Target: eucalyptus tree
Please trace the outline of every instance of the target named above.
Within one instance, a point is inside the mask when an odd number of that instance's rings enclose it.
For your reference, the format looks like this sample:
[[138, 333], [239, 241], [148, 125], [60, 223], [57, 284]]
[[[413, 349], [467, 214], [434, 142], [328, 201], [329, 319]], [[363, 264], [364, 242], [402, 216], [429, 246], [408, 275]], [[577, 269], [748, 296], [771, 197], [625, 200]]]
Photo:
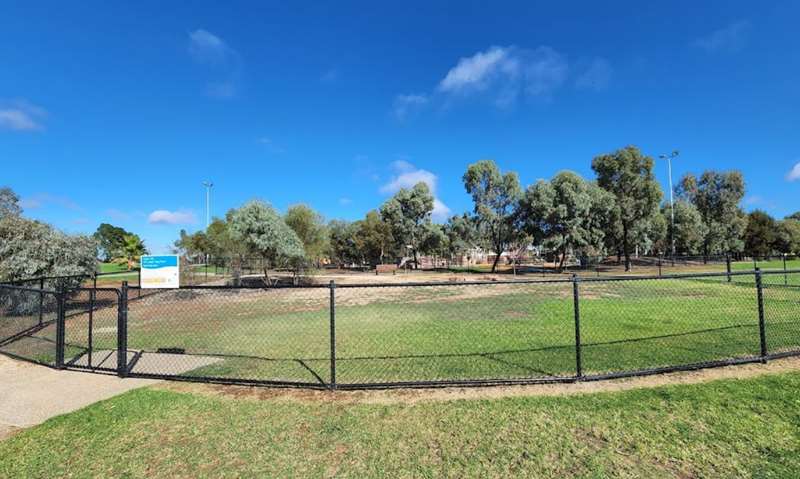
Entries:
[[705, 257], [715, 253], [739, 253], [743, 251], [745, 246], [744, 241], [747, 218], [740, 205], [745, 195], [746, 188], [743, 176], [739, 171], [722, 172], [710, 170], [697, 177], [690, 173], [683, 177], [677, 189], [679, 198], [683, 199], [695, 205], [701, 216], [705, 227], [705, 235], [703, 241], [702, 250]]
[[323, 216], [308, 206], [303, 204], [289, 206], [284, 218], [287, 225], [293, 229], [302, 242], [308, 260], [314, 263], [318, 266], [323, 257], [328, 253], [329, 245], [329, 239], [327, 227]]
[[517, 223], [517, 211], [522, 193], [517, 174], [512, 172], [502, 174], [494, 161], [490, 160], [481, 160], [469, 166], [463, 177], [463, 182], [466, 190], [472, 197], [474, 205], [474, 213], [481, 235], [493, 249], [495, 256], [491, 271], [495, 273], [501, 254], [520, 237], [521, 231]]
[[266, 282], [270, 284], [269, 268], [282, 267], [291, 267], [297, 271], [306, 255], [302, 243], [297, 235], [271, 206], [261, 201], [253, 200], [234, 211], [231, 215], [229, 225], [232, 238], [245, 244], [252, 251], [257, 254], [264, 260], [263, 271]]
[[402, 252], [406, 249], [411, 249], [413, 255], [414, 267], [418, 268], [418, 254], [420, 246], [431, 223], [431, 216], [434, 205], [434, 200], [427, 183], [420, 182], [410, 189], [401, 189], [381, 206], [380, 215], [389, 226], [397, 247]]
[[[674, 228], [671, 219], [671, 208], [669, 204], [663, 204], [661, 211], [667, 225], [667, 231], [666, 238], [674, 238], [677, 253], [687, 255], [693, 255], [702, 252], [703, 242], [707, 233], [707, 229], [699, 212], [693, 204], [683, 200], [679, 200], [674, 203]], [[670, 250], [666, 246], [664, 250]], [[670, 218], [669, 222], [666, 218]]]
[[662, 197], [662, 191], [653, 174], [653, 159], [642, 154], [636, 146], [629, 146], [611, 153], [595, 157], [592, 163], [592, 168], [596, 174], [598, 185], [615, 196], [615, 202], [617, 225], [611, 225], [620, 237], [620, 249], [625, 258], [625, 271], [631, 271], [631, 254], [636, 244], [638, 225], [640, 233], [644, 231], [643, 227], [653, 221], [655, 216], [659, 215], [659, 207]]
[[614, 205], [612, 196], [593, 183], [587, 181], [575, 173], [567, 171], [558, 174], [550, 181], [541, 180], [527, 189], [521, 202], [520, 215], [524, 229], [532, 236], [537, 243], [557, 252], [559, 257], [559, 270], [563, 269], [568, 251], [577, 252], [589, 248], [598, 250], [602, 247], [605, 234], [602, 218], [607, 217]]

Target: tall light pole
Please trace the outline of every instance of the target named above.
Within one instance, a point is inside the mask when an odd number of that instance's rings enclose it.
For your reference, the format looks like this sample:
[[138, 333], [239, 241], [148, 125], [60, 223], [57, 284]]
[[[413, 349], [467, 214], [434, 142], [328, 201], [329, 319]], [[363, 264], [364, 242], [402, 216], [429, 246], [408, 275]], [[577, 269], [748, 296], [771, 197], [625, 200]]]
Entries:
[[671, 218], [671, 235], [672, 257], [674, 258], [676, 253], [675, 232], [675, 215], [673, 193], [672, 175], [671, 160], [679, 156], [679, 150], [675, 150], [668, 155], [660, 155], [660, 159], [666, 159], [668, 163], [669, 188], [670, 196]]
[[213, 186], [213, 182], [205, 181], [201, 184], [206, 188], [206, 227], [208, 228], [210, 225], [210, 191]]

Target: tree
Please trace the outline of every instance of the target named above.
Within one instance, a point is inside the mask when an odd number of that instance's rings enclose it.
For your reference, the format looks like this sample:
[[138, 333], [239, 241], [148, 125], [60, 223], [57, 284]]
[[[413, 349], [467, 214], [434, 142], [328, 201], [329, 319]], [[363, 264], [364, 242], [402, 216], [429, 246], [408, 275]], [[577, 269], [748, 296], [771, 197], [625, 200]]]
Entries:
[[663, 204], [661, 211], [662, 215], [667, 226], [667, 233], [665, 239], [665, 243], [662, 248], [663, 251], [672, 251], [671, 241], [674, 237], [676, 251], [678, 254], [689, 255], [697, 254], [702, 251], [703, 243], [707, 230], [700, 213], [694, 205], [684, 200], [679, 200], [674, 203], [674, 231], [672, 224], [672, 210], [670, 204]]
[[0, 219], [9, 216], [21, 216], [22, 210], [19, 204], [19, 197], [10, 187], [2, 187], [0, 190]]
[[354, 228], [354, 244], [357, 251], [359, 251], [364, 262], [371, 265], [375, 265], [384, 263], [384, 258], [388, 255], [392, 254], [392, 247], [394, 243], [390, 225], [383, 221], [378, 211], [373, 210], [367, 213], [365, 218], [355, 223]]
[[764, 211], [756, 210], [748, 214], [745, 235], [745, 251], [750, 255], [754, 257], [767, 257], [772, 253], [778, 239], [777, 232], [777, 225], [774, 219]]
[[521, 202], [520, 212], [524, 229], [529, 232], [535, 241], [550, 249], [555, 250], [560, 255], [559, 270], [563, 269], [568, 251], [576, 252], [586, 247], [601, 249], [604, 237], [603, 225], [599, 218], [607, 216], [613, 205], [613, 200], [608, 193], [574, 173], [566, 171], [558, 174], [550, 181], [541, 180], [528, 188]]
[[124, 236], [130, 233], [124, 229], [107, 223], [101, 223], [93, 235], [99, 246], [101, 256], [104, 262], [110, 262], [124, 245]]
[[775, 247], [779, 252], [786, 254], [800, 254], [800, 220], [790, 219], [785, 219], [778, 224], [777, 237]]
[[230, 229], [232, 237], [236, 240], [242, 242], [264, 259], [264, 275], [266, 282], [270, 284], [269, 267], [289, 266], [298, 269], [305, 255], [302, 243], [295, 232], [288, 226], [277, 212], [270, 205], [254, 199], [232, 213], [230, 221]]
[[658, 208], [663, 194], [653, 174], [653, 159], [642, 154], [636, 146], [629, 146], [614, 152], [594, 158], [592, 168], [597, 176], [598, 185], [615, 196], [619, 230], [621, 241], [621, 251], [625, 258], [625, 270], [630, 272], [631, 266], [630, 254], [635, 243], [637, 228], [650, 222], [659, 213]]
[[800, 221], [800, 211], [799, 211], [785, 217], [785, 219], [790, 220], [795, 220]]
[[328, 254], [329, 243], [328, 231], [322, 216], [306, 205], [301, 204], [290, 206], [284, 218], [287, 225], [293, 229], [303, 244], [308, 259], [318, 265], [324, 256]]
[[461, 255], [478, 245], [480, 241], [477, 226], [473, 218], [466, 214], [451, 216], [443, 227], [443, 231], [447, 238], [447, 252], [451, 261], [455, 255]]
[[328, 225], [330, 239], [331, 257], [332, 261], [342, 266], [357, 263], [362, 263], [364, 259], [362, 252], [357, 244], [358, 230], [358, 224], [349, 222], [342, 220], [332, 220]]
[[466, 190], [472, 197], [474, 204], [474, 211], [481, 233], [494, 250], [495, 258], [492, 267], [492, 272], [496, 272], [496, 268], [502, 253], [518, 238], [520, 231], [515, 223], [517, 210], [520, 198], [522, 194], [517, 175], [512, 172], [502, 174], [493, 160], [481, 160], [469, 166], [463, 177], [463, 182]]
[[123, 264], [127, 265], [127, 270], [129, 271], [140, 262], [140, 256], [148, 254], [148, 251], [140, 237], [135, 234], [124, 234], [122, 241], [122, 245], [115, 253], [114, 263]]
[[[80, 235], [67, 235], [42, 222], [27, 219], [20, 216], [13, 215], [0, 218], [0, 282], [19, 280], [44, 276], [54, 277], [59, 276], [88, 275], [96, 271], [97, 244], [91, 237]], [[80, 280], [45, 284], [49, 288], [79, 286]]]
[[743, 210], [739, 206], [745, 194], [745, 183], [742, 175], [739, 171], [721, 172], [709, 170], [703, 173], [699, 178], [690, 173], [683, 177], [677, 189], [678, 197], [695, 205], [701, 216], [706, 229], [702, 247], [703, 255], [707, 257], [712, 254], [719, 253], [741, 253], [745, 246], [744, 241], [747, 218]]
[[380, 210], [381, 216], [390, 227], [393, 237], [397, 243], [396, 245], [400, 251], [404, 251], [407, 247], [412, 250], [415, 268], [418, 268], [418, 254], [419, 246], [430, 223], [434, 204], [433, 197], [427, 184], [420, 182], [411, 189], [401, 189], [391, 198], [384, 203]]

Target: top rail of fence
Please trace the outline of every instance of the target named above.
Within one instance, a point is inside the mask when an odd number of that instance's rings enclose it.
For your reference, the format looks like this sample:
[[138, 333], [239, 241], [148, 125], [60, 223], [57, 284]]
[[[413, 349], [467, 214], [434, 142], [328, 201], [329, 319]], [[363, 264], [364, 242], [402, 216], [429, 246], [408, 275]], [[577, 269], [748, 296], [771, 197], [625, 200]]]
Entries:
[[54, 290], [47, 289], [33, 288], [20, 286], [16, 286], [12, 284], [0, 283], [0, 288], [4, 289], [8, 289], [20, 291], [24, 291], [37, 293], [52, 294], [59, 294], [59, 292]]

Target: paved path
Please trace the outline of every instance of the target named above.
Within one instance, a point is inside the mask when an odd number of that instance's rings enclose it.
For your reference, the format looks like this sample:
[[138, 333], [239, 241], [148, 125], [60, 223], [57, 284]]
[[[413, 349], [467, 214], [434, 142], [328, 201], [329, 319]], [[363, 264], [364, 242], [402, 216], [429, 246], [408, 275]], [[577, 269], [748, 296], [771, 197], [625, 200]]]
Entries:
[[74, 411], [94, 403], [140, 387], [154, 384], [158, 382], [154, 380], [128, 378], [124, 380], [114, 376], [71, 371], [60, 371], [16, 360], [0, 355], [0, 439], [20, 428], [26, 428], [39, 424], [52, 417]]

